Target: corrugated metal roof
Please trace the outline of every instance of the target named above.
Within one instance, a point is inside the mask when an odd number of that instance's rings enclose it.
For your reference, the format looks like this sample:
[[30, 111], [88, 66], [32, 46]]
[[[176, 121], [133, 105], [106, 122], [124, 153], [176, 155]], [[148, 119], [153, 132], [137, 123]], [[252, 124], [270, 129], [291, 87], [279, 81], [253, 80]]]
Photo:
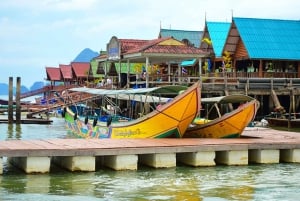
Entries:
[[277, 59], [296, 60], [300, 60], [300, 21], [292, 20], [265, 19], [250, 18], [232, 18], [235, 24], [242, 40], [246, 48], [250, 58], [255, 59]]
[[223, 22], [206, 22], [210, 38], [212, 42], [213, 49], [216, 56], [217, 57], [222, 57], [222, 54], [225, 43], [227, 38], [231, 23]]
[[202, 37], [203, 32], [201, 31], [192, 31], [180, 30], [164, 29], [160, 29], [160, 32], [159, 36], [162, 37], [172, 37], [180, 41], [185, 40], [183, 39], [188, 39], [195, 47], [199, 48], [200, 46], [200, 41]]

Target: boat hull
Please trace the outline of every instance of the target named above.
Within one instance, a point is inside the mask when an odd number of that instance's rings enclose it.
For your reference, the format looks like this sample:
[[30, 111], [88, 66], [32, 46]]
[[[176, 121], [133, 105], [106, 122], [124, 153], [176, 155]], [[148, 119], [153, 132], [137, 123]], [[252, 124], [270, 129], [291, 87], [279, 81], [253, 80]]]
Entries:
[[210, 121], [206, 123], [193, 125], [194, 126], [189, 127], [183, 137], [206, 138], [236, 138], [240, 137], [246, 126], [248, 126], [251, 121], [253, 121], [256, 115], [259, 105], [258, 101], [254, 99], [251, 101], [244, 104], [231, 112], [226, 114], [219, 118]]
[[[269, 126], [274, 127], [284, 127], [288, 128], [289, 126], [289, 121], [288, 119], [278, 118], [266, 118], [266, 119], [268, 122]], [[290, 128], [300, 128], [300, 119], [291, 119], [290, 122]]]
[[91, 120], [85, 122], [83, 117], [73, 118], [76, 116], [68, 107], [65, 113], [65, 121], [68, 128], [75, 134], [84, 138], [111, 138], [115, 139], [138, 138], [155, 138], [174, 137], [181, 138], [190, 124], [197, 115], [200, 109], [201, 96], [200, 95], [200, 83], [199, 82], [191, 86], [183, 93], [174, 98], [173, 100], [157, 108], [149, 114], [137, 119], [125, 122], [119, 122], [115, 123], [113, 122], [108, 127], [106, 123], [100, 122], [95, 123]]

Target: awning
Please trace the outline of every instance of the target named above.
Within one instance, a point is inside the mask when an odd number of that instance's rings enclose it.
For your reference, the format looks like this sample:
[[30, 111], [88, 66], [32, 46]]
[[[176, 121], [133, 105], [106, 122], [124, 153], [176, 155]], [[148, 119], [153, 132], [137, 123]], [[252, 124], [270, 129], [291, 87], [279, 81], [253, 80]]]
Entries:
[[193, 60], [185, 60], [181, 62], [181, 66], [191, 66], [195, 65], [196, 61], [196, 59], [191, 59]]
[[255, 99], [249, 96], [245, 95], [240, 94], [242, 95], [233, 95], [223, 96], [207, 98], [201, 98], [201, 103], [206, 104], [222, 103], [220, 104], [228, 103], [238, 103], [250, 101]]

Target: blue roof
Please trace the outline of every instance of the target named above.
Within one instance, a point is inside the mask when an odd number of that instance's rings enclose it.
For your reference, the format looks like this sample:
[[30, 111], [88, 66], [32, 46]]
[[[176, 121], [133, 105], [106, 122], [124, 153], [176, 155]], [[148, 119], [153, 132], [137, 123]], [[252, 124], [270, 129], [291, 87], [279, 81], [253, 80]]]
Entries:
[[263, 19], [251, 18], [233, 18], [233, 22], [234, 22], [247, 51], [250, 58], [255, 59], [273, 59], [300, 60], [300, 21], [292, 20]]
[[186, 39], [190, 41], [195, 47], [199, 48], [200, 46], [200, 41], [202, 37], [202, 31], [192, 31], [180, 30], [164, 29], [160, 29], [160, 37], [172, 37], [180, 41], [181, 41], [184, 39]]
[[210, 38], [210, 39], [212, 42], [213, 49], [216, 57], [222, 57], [222, 54], [223, 50], [228, 34], [231, 24], [232, 23], [222, 22], [206, 22], [206, 24]]

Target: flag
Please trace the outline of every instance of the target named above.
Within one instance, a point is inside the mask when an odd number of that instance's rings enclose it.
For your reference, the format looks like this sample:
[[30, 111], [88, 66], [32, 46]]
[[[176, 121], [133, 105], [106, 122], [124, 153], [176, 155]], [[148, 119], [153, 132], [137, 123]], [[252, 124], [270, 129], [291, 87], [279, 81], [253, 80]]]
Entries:
[[182, 74], [187, 74], [188, 72], [188, 70], [183, 67], [182, 68]]
[[208, 72], [211, 72], [212, 66], [211, 60], [209, 59], [207, 60], [208, 66]]

